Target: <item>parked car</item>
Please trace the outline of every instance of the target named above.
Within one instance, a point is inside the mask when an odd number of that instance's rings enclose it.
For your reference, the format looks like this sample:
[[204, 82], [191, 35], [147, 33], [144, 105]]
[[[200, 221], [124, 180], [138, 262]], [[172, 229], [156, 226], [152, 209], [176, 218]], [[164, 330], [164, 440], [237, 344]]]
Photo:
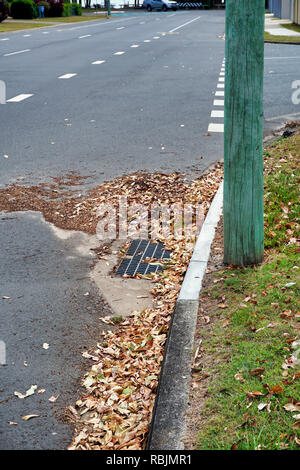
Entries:
[[152, 11], [153, 9], [165, 11], [170, 10], [177, 11], [178, 7], [177, 1], [173, 0], [144, 0], [143, 4], [143, 8], [144, 8], [148, 11]]
[[0, 23], [5, 20], [8, 16], [8, 6], [6, 0], [0, 0]]

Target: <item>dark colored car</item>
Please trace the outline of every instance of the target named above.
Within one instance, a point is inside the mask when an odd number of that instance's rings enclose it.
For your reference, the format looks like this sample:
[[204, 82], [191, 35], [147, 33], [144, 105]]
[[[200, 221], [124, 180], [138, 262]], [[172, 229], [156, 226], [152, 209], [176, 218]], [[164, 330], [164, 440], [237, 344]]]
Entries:
[[0, 23], [5, 20], [8, 16], [8, 6], [6, 0], [0, 0]]

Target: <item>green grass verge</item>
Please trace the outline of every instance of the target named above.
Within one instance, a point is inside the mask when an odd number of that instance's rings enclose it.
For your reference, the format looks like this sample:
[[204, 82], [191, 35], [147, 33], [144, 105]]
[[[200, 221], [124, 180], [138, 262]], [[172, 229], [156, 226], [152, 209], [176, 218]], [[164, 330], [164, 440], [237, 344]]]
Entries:
[[[249, 450], [300, 449], [300, 325], [299, 244], [299, 231], [300, 131], [296, 136], [278, 140], [265, 151], [265, 241], [266, 251], [265, 262], [260, 266], [241, 269], [228, 268], [218, 272], [203, 295], [205, 300], [212, 299], [222, 306], [209, 313], [212, 323], [210, 331], [201, 332], [204, 355], [201, 360], [207, 358], [207, 365], [203, 364], [202, 373], [209, 375], [209, 386], [201, 412], [198, 438], [195, 447], [199, 449], [232, 449]], [[287, 411], [286, 405], [295, 407], [295, 411]]]
[[55, 22], [70, 23], [74, 23], [88, 21], [92, 21], [106, 19], [106, 15], [98, 15], [96, 16], [80, 16], [60, 17], [50, 17], [42, 19], [37, 18], [33, 21], [40, 23]]
[[277, 42], [295, 42], [300, 44], [300, 37], [296, 36], [279, 36], [273, 35], [267, 32], [264, 33], [264, 38], [266, 41]]
[[75, 23], [89, 21], [101, 20], [106, 19], [106, 15], [97, 15], [97, 17], [83, 16], [59, 17], [50, 17], [42, 19], [37, 18], [37, 19], [27, 21], [25, 20], [18, 20], [14, 21], [12, 20], [8, 22], [4, 22], [0, 24], [0, 33], [4, 33], [12, 31], [15, 31], [40, 27], [53, 26], [52, 22], [53, 23]]
[[294, 24], [295, 23], [291, 24], [281, 24], [281, 26], [290, 30], [292, 30], [300, 33], [300, 25]]
[[23, 22], [9, 23], [4, 22], [0, 24], [0, 33], [4, 33], [14, 31], [43, 27], [45, 25], [40, 24], [30, 23]]

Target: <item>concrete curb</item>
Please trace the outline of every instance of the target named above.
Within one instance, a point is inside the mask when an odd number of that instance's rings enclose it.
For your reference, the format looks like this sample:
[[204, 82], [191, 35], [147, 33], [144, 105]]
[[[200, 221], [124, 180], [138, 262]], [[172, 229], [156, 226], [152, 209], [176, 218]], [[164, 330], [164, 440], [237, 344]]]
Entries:
[[278, 41], [266, 40], [263, 42], [270, 44], [278, 44], [295, 45], [300, 45], [300, 42], [284, 41]]
[[148, 450], [184, 450], [184, 445], [182, 441], [186, 431], [185, 416], [189, 396], [191, 367], [191, 352], [193, 347], [199, 306], [199, 297], [210, 254], [210, 249], [221, 214], [223, 198], [223, 182], [219, 188], [213, 200], [195, 245], [193, 254], [185, 276], [172, 318], [160, 377], [158, 389], [147, 446]]

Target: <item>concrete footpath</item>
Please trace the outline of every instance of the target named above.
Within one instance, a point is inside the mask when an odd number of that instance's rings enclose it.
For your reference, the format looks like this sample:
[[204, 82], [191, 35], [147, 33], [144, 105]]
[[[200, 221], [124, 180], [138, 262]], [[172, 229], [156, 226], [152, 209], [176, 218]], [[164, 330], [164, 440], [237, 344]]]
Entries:
[[300, 36], [300, 33], [297, 32], [286, 28], [280, 25], [285, 24], [290, 24], [294, 23], [290, 20], [280, 19], [276, 18], [275, 19], [273, 14], [267, 14], [265, 17], [265, 31], [275, 36], [291, 36], [291, 38]]

